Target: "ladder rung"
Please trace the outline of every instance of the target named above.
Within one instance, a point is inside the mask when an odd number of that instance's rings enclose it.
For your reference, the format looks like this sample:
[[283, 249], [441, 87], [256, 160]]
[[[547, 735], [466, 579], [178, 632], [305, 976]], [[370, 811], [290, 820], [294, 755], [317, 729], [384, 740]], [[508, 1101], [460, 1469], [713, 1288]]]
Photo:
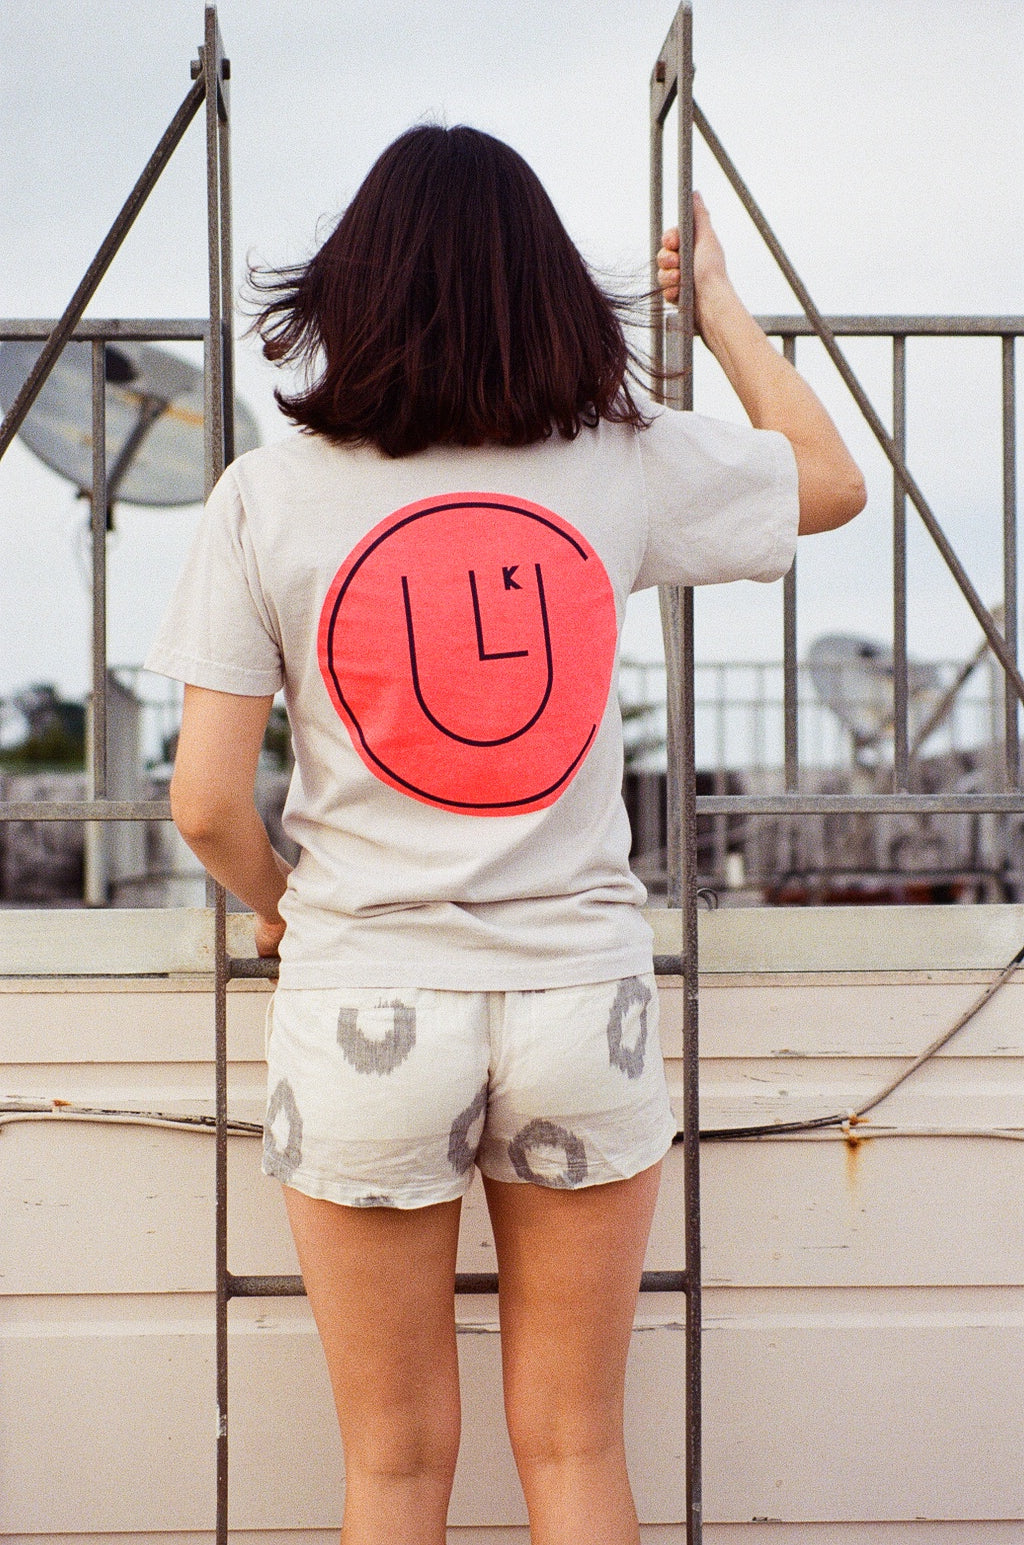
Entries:
[[[227, 1277], [227, 1296], [237, 1298], [304, 1296], [305, 1290], [301, 1275], [236, 1275], [229, 1273]], [[646, 1271], [641, 1278], [641, 1292], [689, 1292], [689, 1276], [685, 1270]], [[496, 1294], [498, 1290], [498, 1277], [496, 1273], [457, 1273], [455, 1280], [455, 1294]]]
[[280, 960], [275, 956], [258, 958], [248, 957], [229, 957], [227, 961], [227, 979], [274, 979], [278, 978]]
[[655, 954], [653, 958], [654, 975], [659, 976], [685, 976], [685, 968], [682, 954]]
[[[275, 957], [260, 958], [248, 957], [230, 957], [227, 966], [229, 979], [275, 979], [279, 971], [279, 960]], [[683, 958], [681, 954], [656, 954], [653, 961], [655, 976], [685, 976]]]

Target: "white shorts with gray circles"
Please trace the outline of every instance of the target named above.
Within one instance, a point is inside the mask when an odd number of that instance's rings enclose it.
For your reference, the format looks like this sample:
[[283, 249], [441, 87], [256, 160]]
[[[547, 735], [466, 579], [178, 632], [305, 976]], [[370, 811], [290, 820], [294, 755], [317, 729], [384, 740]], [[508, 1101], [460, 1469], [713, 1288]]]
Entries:
[[468, 1190], [474, 1164], [492, 1179], [572, 1189], [628, 1178], [663, 1158], [677, 1129], [668, 1098], [658, 1032], [658, 999], [652, 975], [574, 987], [511, 992], [463, 992], [426, 989], [278, 989], [267, 1013], [268, 1092], [263, 1171], [310, 1196], [354, 1206], [420, 1207], [454, 1199]]

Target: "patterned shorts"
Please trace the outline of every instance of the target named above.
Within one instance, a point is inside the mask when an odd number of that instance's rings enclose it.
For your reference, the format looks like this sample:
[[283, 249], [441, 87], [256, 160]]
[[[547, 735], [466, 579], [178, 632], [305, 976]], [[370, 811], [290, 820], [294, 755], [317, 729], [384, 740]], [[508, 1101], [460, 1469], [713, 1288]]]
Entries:
[[570, 1189], [628, 1178], [653, 1164], [666, 1153], [677, 1127], [669, 1103], [658, 1033], [658, 1001], [653, 976], [569, 988], [481, 993], [416, 989], [278, 989], [268, 1011], [267, 1046], [269, 1076], [263, 1171], [308, 1195], [348, 1205], [414, 1208], [454, 1199], [467, 1191], [475, 1164], [491, 1179]]

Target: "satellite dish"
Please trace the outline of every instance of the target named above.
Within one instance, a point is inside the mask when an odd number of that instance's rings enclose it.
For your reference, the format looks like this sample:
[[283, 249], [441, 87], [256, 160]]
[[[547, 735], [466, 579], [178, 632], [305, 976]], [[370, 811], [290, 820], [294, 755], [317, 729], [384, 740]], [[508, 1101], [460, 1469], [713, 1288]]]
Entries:
[[[140, 505], [166, 506], [198, 503], [204, 498], [204, 387], [202, 371], [173, 354], [149, 344], [119, 342], [105, 345], [107, 474], [109, 499]], [[21, 438], [49, 467], [70, 480], [85, 495], [92, 486], [92, 344], [74, 340], [64, 347], [20, 431]], [[0, 402], [6, 412], [42, 350], [41, 342], [16, 340], [0, 344]], [[254, 449], [260, 442], [257, 422], [249, 409], [236, 400], [236, 453]]]
[[[812, 642], [807, 657], [812, 682], [819, 699], [831, 709], [850, 733], [856, 760], [867, 750], [875, 750], [893, 731], [894, 701], [894, 659], [890, 646], [856, 636], [838, 634], [824, 636]], [[941, 696], [941, 673], [937, 666], [907, 662], [908, 717], [910, 733], [929, 714]]]

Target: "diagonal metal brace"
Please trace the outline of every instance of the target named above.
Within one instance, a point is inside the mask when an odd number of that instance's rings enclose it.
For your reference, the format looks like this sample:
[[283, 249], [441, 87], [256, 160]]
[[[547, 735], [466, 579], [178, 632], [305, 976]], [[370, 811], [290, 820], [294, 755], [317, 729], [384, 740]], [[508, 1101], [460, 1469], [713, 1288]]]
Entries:
[[4, 454], [26, 418], [55, 362], [73, 332], [133, 223], [205, 97], [205, 81], [201, 76], [187, 94], [131, 192], [59, 321], [55, 325], [41, 353], [0, 425], [0, 458]]
[[692, 113], [696, 126], [791, 287], [809, 321], [851, 393], [892, 467], [897, 478], [919, 514], [1020, 700], [1024, 703], [1024, 678], [1009, 646], [990, 611], [983, 603], [915, 480], [836, 341], [836, 337], [815, 304], [778, 241], [753, 196], [696, 102]]

